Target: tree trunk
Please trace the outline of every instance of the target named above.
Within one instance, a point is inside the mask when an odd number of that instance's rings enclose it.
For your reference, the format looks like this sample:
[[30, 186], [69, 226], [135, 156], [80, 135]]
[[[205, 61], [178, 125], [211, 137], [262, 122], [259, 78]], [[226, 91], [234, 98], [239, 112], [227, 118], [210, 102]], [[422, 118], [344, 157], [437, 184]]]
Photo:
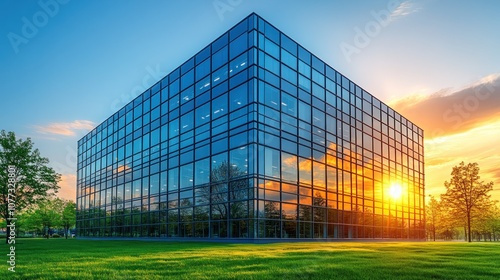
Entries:
[[68, 239], [68, 229], [69, 228], [65, 227], [65, 239]]
[[467, 219], [468, 235], [468, 242], [472, 242], [471, 237], [471, 216], [470, 209], [467, 213]]
[[6, 244], [8, 244], [8, 242], [10, 234], [10, 227], [7, 226], [6, 238], [5, 242], [6, 240]]

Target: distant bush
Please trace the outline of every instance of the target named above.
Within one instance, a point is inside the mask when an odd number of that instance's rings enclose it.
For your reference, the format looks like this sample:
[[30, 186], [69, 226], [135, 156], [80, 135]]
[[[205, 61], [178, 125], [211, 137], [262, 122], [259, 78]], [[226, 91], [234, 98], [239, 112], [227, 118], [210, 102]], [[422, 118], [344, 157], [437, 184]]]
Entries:
[[62, 237], [58, 234], [54, 234], [53, 233], [52, 238], [59, 238]]

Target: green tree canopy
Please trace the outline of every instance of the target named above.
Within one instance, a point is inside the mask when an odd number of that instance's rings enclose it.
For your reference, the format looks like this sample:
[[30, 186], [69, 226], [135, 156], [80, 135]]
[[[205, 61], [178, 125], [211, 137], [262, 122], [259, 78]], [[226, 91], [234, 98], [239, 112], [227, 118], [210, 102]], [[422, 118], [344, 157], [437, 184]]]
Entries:
[[[41, 156], [39, 150], [33, 148], [34, 144], [29, 137], [25, 140], [16, 138], [14, 132], [7, 132], [3, 130], [0, 133], [0, 218], [6, 220], [10, 217], [8, 203], [10, 198], [12, 199], [14, 194], [15, 204], [15, 211], [18, 212], [46, 198], [52, 194], [57, 192], [59, 188], [57, 184], [60, 180], [60, 175], [48, 166], [49, 160]], [[10, 192], [11, 196], [9, 197], [9, 190], [8, 181], [9, 175], [8, 170], [9, 166], [15, 166], [15, 172], [14, 177], [17, 180], [14, 192]], [[10, 232], [10, 228], [8, 227], [6, 243]]]
[[69, 201], [63, 201], [63, 207], [61, 215], [62, 223], [63, 228], [64, 226], [66, 240], [68, 236], [68, 230], [76, 224], [76, 204], [72, 201], [67, 200]]

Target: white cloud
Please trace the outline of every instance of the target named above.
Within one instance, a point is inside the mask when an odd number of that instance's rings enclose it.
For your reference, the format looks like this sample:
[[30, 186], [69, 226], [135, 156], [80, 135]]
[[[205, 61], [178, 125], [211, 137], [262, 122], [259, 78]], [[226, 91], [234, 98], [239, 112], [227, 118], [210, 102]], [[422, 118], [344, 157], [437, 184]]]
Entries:
[[415, 6], [417, 5], [411, 1], [404, 1], [393, 11], [392, 12], [390, 16], [390, 20], [393, 21], [397, 20], [403, 17], [419, 11], [421, 9]]
[[62, 123], [51, 123], [47, 125], [41, 126], [35, 126], [38, 132], [44, 134], [51, 134], [69, 136], [74, 136], [76, 130], [84, 130], [88, 131], [94, 128], [95, 124], [91, 121], [85, 120], [76, 120], [72, 122]]

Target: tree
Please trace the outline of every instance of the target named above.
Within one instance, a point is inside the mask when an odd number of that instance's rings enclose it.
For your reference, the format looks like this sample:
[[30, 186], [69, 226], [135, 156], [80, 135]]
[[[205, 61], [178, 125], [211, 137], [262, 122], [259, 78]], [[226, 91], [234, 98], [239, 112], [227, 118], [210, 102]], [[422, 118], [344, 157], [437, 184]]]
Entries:
[[429, 224], [427, 228], [431, 231], [433, 240], [434, 242], [436, 239], [436, 230], [439, 207], [439, 203], [435, 198], [434, 196], [430, 195], [430, 199], [428, 204], [426, 208], [426, 219], [428, 223]]
[[496, 201], [492, 201], [488, 208], [482, 209], [479, 211], [474, 211], [473, 218], [474, 223], [472, 227], [473, 236], [479, 241], [480, 241], [482, 237], [485, 242], [488, 238], [491, 241], [496, 239], [496, 233], [498, 230], [498, 226], [499, 210], [500, 210], [496, 204]]
[[[60, 180], [60, 174], [56, 173], [53, 169], [47, 166], [49, 160], [41, 156], [39, 150], [33, 148], [34, 144], [29, 137], [25, 140], [21, 139], [16, 139], [15, 133], [2, 130], [0, 134], [0, 218], [7, 221], [15, 205], [15, 212], [19, 212], [24, 209], [56, 193], [59, 188], [57, 184]], [[9, 184], [9, 166], [15, 167], [10, 169], [12, 172], [11, 179], [15, 177], [15, 184]], [[10, 227], [7, 227], [6, 243], [8, 243], [10, 232]], [[9, 209], [9, 202], [11, 202], [11, 209]], [[12, 189], [9, 193], [9, 185]]]
[[64, 205], [62, 211], [61, 217], [62, 221], [62, 225], [64, 228], [65, 237], [67, 240], [68, 236], [68, 230], [76, 224], [76, 204], [72, 201], [63, 201]]
[[492, 235], [493, 239], [493, 241], [498, 241], [500, 236], [499, 237], [500, 229], [500, 206], [499, 208], [496, 204], [494, 208], [493, 207], [493, 212], [491, 216], [491, 218], [488, 224], [491, 228]]
[[51, 228], [57, 227], [62, 225], [62, 215], [61, 213], [64, 205], [64, 201], [58, 198], [55, 199], [45, 200], [39, 203], [37, 208], [34, 212], [34, 218], [37, 222], [44, 229], [46, 229], [46, 236], [48, 240]]
[[465, 217], [468, 242], [472, 242], [471, 232], [472, 212], [488, 207], [490, 195], [488, 194], [493, 188], [493, 182], [487, 183], [480, 180], [478, 163], [470, 163], [466, 165], [463, 161], [457, 166], [453, 167], [450, 182], [446, 181], [445, 186], [447, 190], [445, 194], [441, 195], [441, 200], [458, 215]]
[[447, 204], [439, 200], [437, 209], [435, 222], [436, 230], [436, 235], [443, 239], [447, 240], [454, 239], [458, 239], [458, 232], [457, 228], [463, 227], [465, 219], [461, 218], [459, 214], [448, 206]]
[[[43, 227], [42, 225], [38, 223], [37, 218], [32, 209], [27, 209], [22, 212], [22, 213], [18, 215], [18, 222], [22, 222], [21, 227], [24, 232], [30, 232], [34, 235], [43, 233]], [[16, 225], [16, 231], [18, 228], [16, 223]]]

